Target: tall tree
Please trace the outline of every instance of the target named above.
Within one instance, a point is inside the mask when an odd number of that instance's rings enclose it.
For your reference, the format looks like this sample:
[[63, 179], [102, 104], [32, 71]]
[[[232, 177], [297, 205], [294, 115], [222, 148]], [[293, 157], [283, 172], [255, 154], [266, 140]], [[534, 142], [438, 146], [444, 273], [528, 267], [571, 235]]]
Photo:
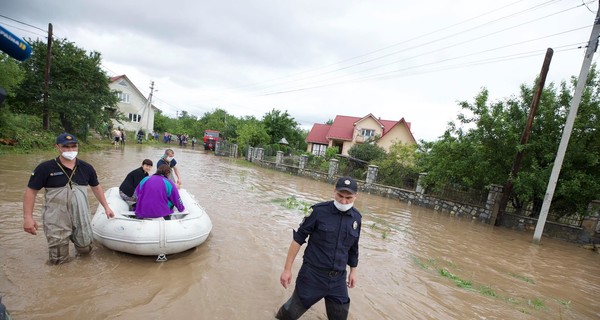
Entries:
[[237, 136], [236, 143], [240, 146], [244, 146], [249, 145], [254, 147], [262, 145], [269, 143], [270, 138], [265, 127], [262, 122], [253, 117], [247, 117], [242, 120], [237, 130]]
[[14, 96], [14, 91], [22, 81], [24, 77], [23, 71], [20, 69], [18, 64], [16, 60], [3, 53], [0, 53], [0, 88], [4, 89], [8, 96]]
[[[65, 39], [56, 39], [53, 43], [50, 77], [48, 108], [51, 118], [51, 123], [60, 125], [62, 130], [85, 135], [89, 127], [96, 128], [109, 121], [113, 116], [110, 112], [110, 108], [116, 107], [118, 99], [115, 93], [109, 89], [109, 78], [101, 68], [101, 55], [97, 52], [88, 53]], [[21, 113], [36, 114], [41, 114], [44, 77], [44, 68], [46, 56], [46, 43], [36, 39], [32, 44], [32, 56], [21, 64], [25, 74], [25, 78], [16, 95], [13, 110]]]
[[[432, 187], [450, 184], [481, 189], [490, 184], [506, 184], [514, 157], [519, 148], [523, 147], [525, 152], [520, 171], [514, 179], [514, 186], [511, 201], [514, 208], [522, 209], [529, 204], [533, 204], [533, 215], [538, 213], [546, 188], [568, 111], [575, 83], [573, 79], [569, 84], [563, 81], [558, 90], [553, 83], [546, 87], [543, 92], [528, 144], [524, 146], [519, 145], [520, 136], [526, 123], [529, 109], [533, 96], [533, 86], [522, 85], [519, 96], [489, 103], [487, 90], [483, 90], [475, 99], [475, 103], [461, 102], [464, 113], [459, 114], [458, 123], [451, 123], [439, 141], [426, 144], [427, 153], [419, 162], [422, 170], [428, 173], [424, 181]], [[585, 213], [589, 202], [598, 198], [600, 191], [600, 89], [597, 71], [594, 66], [590, 74], [560, 175], [551, 210], [558, 214]]]
[[277, 143], [284, 137], [291, 144], [299, 140], [300, 134], [296, 131], [299, 131], [298, 124], [293, 117], [290, 116], [287, 111], [282, 112], [274, 109], [264, 115], [262, 121], [267, 132], [270, 137], [270, 144]]

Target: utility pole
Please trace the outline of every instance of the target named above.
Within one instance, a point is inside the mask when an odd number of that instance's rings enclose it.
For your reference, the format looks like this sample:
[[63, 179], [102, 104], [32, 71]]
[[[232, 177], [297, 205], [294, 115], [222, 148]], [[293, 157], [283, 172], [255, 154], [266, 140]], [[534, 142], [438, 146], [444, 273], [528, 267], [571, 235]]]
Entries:
[[538, 220], [534, 234], [533, 243], [539, 244], [541, 239], [546, 220], [564, 158], [581, 99], [586, 83], [593, 56], [597, 49], [598, 43], [598, 39], [600, 35], [600, 7], [594, 21], [594, 25], [589, 40], [574, 94], [570, 104], [570, 107], [561, 139], [551, 174]]
[[498, 214], [495, 221], [495, 226], [499, 226], [502, 224], [503, 216], [507, 206], [509, 198], [512, 192], [513, 182], [520, 169], [521, 163], [524, 156], [525, 150], [524, 146], [528, 143], [528, 139], [530, 134], [534, 119], [545, 83], [553, 53], [552, 49], [548, 47], [546, 54], [537, 84], [530, 110], [527, 123], [522, 134], [520, 142], [520, 147], [514, 160], [511, 172], [503, 189], [502, 197], [499, 203], [499, 207]]
[[147, 103], [147, 110], [146, 108], [147, 113], [146, 118], [147, 116], [146, 135], [146, 140], [148, 139], [149, 129], [150, 116], [152, 107], [152, 100], [154, 89], [154, 81], [151, 81], [151, 84], [150, 89], [151, 89]]
[[52, 45], [52, 24], [49, 22], [48, 29], [47, 51], [46, 60], [45, 73], [44, 82], [43, 105], [42, 113], [43, 119], [43, 130], [50, 130], [50, 116], [48, 102], [49, 87], [50, 69], [51, 65]]

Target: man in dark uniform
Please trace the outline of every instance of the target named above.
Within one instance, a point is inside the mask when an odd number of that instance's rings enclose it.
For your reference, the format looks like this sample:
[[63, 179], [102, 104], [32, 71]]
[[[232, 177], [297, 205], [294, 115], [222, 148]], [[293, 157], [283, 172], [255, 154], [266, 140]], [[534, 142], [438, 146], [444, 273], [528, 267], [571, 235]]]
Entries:
[[69, 241], [73, 242], [78, 253], [85, 254], [90, 252], [92, 241], [92, 233], [87, 195], [87, 187], [89, 186], [100, 204], [104, 207], [107, 217], [112, 218], [114, 214], [107, 202], [103, 191], [99, 183], [95, 169], [87, 162], [77, 159], [78, 149], [78, 142], [75, 136], [67, 133], [61, 133], [56, 140], [56, 150], [60, 153], [57, 158], [43, 162], [37, 166], [31, 175], [23, 198], [23, 227], [25, 232], [36, 235], [38, 229], [38, 225], [33, 216], [36, 195], [43, 187], [45, 191], [44, 204], [42, 211], [43, 225], [48, 244], [49, 254], [49, 263], [54, 264], [59, 264], [69, 260]]
[[[361, 226], [361, 215], [357, 209], [353, 208], [353, 203], [357, 196], [357, 183], [352, 177], [342, 177], [337, 180], [334, 191], [334, 200], [320, 203], [313, 205], [308, 214], [302, 221], [297, 231], [293, 231], [293, 240], [290, 245], [287, 256], [284, 269], [279, 280], [285, 289], [291, 282], [293, 262], [302, 244], [309, 240], [303, 256], [303, 263], [297, 277], [294, 291], [290, 299], [281, 307], [276, 315], [277, 319], [298, 319], [315, 303], [324, 298], [328, 319], [347, 319], [350, 302], [347, 289], [356, 286], [356, 270], [359, 252], [358, 248]], [[347, 275], [346, 264], [351, 268]]]

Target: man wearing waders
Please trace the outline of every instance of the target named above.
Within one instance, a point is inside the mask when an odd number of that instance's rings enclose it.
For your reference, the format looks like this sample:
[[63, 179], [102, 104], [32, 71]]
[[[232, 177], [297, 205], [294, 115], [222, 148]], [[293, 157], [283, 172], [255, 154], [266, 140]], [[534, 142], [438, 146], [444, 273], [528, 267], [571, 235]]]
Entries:
[[112, 218], [114, 214], [107, 202], [103, 191], [100, 185], [94, 168], [87, 162], [77, 159], [78, 142], [75, 136], [67, 133], [61, 133], [56, 140], [56, 147], [59, 153], [57, 158], [43, 162], [37, 166], [31, 175], [24, 196], [23, 205], [24, 231], [36, 235], [39, 226], [33, 217], [33, 212], [36, 196], [40, 189], [45, 188], [45, 197], [42, 212], [43, 225], [48, 244], [50, 264], [60, 264], [69, 260], [69, 241], [73, 242], [78, 254], [86, 254], [91, 251], [92, 237], [92, 232], [89, 214], [89, 205], [87, 195], [87, 186], [89, 185], [100, 204], [104, 207], [107, 217]]
[[[284, 303], [276, 314], [276, 318], [282, 320], [298, 319], [314, 304], [324, 298], [328, 319], [347, 319], [350, 303], [348, 288], [353, 288], [356, 284], [356, 270], [359, 252], [358, 248], [361, 226], [361, 215], [357, 209], [352, 207], [357, 195], [357, 183], [352, 177], [342, 177], [337, 180], [334, 192], [334, 200], [315, 204], [309, 210], [308, 214], [302, 221], [297, 231], [293, 231], [293, 239], [289, 248], [283, 272], [280, 277], [280, 282], [285, 289], [291, 282], [293, 262], [302, 244], [309, 240], [303, 256], [303, 263], [298, 273], [294, 291], [288, 301]], [[348, 276], [346, 270], [346, 265], [350, 266]]]

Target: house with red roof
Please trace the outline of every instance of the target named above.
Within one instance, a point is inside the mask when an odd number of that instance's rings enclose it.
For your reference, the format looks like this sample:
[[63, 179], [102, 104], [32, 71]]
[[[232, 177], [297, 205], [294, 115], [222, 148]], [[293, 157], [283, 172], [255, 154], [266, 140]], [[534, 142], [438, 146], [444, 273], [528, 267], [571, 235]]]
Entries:
[[306, 139], [308, 146], [307, 151], [316, 155], [325, 155], [325, 150], [329, 147], [336, 147], [339, 154], [348, 155], [348, 150], [357, 143], [375, 143], [387, 151], [393, 145], [399, 142], [406, 144], [416, 144], [416, 141], [410, 129], [410, 123], [406, 122], [403, 118], [398, 121], [380, 119], [370, 113], [362, 118], [357, 117], [337, 115], [331, 125], [327, 124], [314, 124]]
[[123, 114], [128, 119], [124, 121], [113, 120], [113, 127], [116, 128], [120, 127], [126, 131], [137, 133], [140, 128], [147, 134], [154, 131], [154, 114], [158, 110], [137, 88], [126, 75], [121, 75], [110, 78], [109, 88], [113, 91], [117, 92], [120, 101], [117, 106], [117, 111]]

